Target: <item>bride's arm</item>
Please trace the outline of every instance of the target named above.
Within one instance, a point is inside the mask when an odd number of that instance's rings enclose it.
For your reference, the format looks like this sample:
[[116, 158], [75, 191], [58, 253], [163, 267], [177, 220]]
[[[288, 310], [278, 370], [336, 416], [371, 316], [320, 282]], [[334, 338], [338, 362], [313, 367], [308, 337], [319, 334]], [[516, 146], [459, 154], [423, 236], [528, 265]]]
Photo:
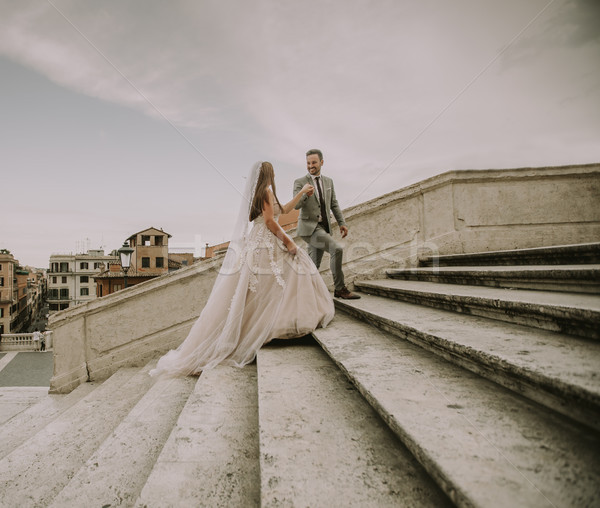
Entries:
[[309, 184], [305, 184], [301, 190], [294, 197], [291, 201], [284, 205], [282, 205], [282, 213], [284, 214], [288, 213], [295, 208], [298, 203], [305, 193], [310, 197], [314, 192], [314, 187]]
[[285, 232], [274, 218], [274, 198], [273, 194], [269, 189], [268, 194], [268, 201], [264, 201], [262, 212], [265, 224], [270, 231], [282, 241], [291, 254], [295, 255], [297, 251], [297, 247], [295, 243]]

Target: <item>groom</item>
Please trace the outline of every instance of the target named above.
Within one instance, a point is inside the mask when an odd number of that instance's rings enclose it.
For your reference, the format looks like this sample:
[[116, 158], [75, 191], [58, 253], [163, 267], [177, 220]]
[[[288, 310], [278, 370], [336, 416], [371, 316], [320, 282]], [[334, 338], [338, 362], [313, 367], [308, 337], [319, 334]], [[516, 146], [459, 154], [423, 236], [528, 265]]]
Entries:
[[330, 213], [333, 213], [339, 225], [342, 238], [346, 237], [348, 230], [336, 198], [332, 179], [321, 175], [321, 169], [324, 162], [322, 152], [317, 149], [311, 149], [306, 154], [308, 174], [294, 181], [294, 196], [308, 183], [316, 189], [310, 196], [304, 194], [295, 208], [300, 210], [297, 231], [298, 235], [308, 244], [308, 252], [315, 265], [319, 268], [324, 251], [330, 252], [330, 265], [334, 282], [334, 296], [343, 299], [357, 299], [361, 297], [351, 292], [345, 287], [342, 263], [343, 249], [335, 240], [331, 234]]

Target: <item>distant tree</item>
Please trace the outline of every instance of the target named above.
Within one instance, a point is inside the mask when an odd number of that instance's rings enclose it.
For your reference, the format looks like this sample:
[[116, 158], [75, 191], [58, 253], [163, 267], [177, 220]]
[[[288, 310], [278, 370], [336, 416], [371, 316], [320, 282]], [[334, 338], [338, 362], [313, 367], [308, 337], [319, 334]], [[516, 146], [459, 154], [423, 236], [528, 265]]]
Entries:
[[0, 254], [11, 254], [11, 252], [7, 249], [0, 249]]

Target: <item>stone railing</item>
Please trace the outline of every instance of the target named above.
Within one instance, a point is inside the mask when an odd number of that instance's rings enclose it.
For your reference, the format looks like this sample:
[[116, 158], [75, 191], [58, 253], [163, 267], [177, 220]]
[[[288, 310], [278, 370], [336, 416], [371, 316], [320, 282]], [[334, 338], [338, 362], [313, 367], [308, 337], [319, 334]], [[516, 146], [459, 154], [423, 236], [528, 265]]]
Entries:
[[[39, 349], [40, 345], [33, 342], [33, 333], [19, 333], [17, 334], [4, 334], [0, 335], [0, 352], [13, 351], [34, 351]], [[47, 331], [43, 333], [45, 342], [45, 349], [47, 350], [52, 348], [52, 331]]]
[[424, 256], [480, 252], [594, 242], [600, 240], [600, 164], [576, 166], [498, 170], [475, 170], [451, 171], [347, 209], [344, 212], [350, 231], [344, 252], [345, 273], [350, 281], [357, 277], [379, 276], [385, 269], [415, 266], [419, 258]]
[[84, 381], [104, 379], [123, 366], [140, 366], [159, 353], [178, 346], [185, 337], [206, 302], [223, 259], [222, 255], [147, 281], [98, 299], [50, 315], [49, 323], [54, 332], [54, 375], [51, 380], [50, 392], [68, 392]]
[[[350, 234], [342, 243], [344, 247], [344, 268], [347, 282], [351, 285], [354, 279], [379, 276], [389, 267], [415, 266], [421, 256], [475, 252], [594, 242], [600, 238], [600, 164], [578, 166], [497, 170], [476, 170], [448, 172], [344, 210]], [[221, 262], [220, 257], [210, 259], [51, 316], [50, 325], [54, 331], [54, 376], [51, 381], [51, 392], [68, 392], [84, 381], [104, 379], [122, 366], [143, 365], [152, 357], [178, 345], [184, 338], [206, 302]], [[328, 260], [324, 258], [321, 272], [327, 283], [331, 285]]]

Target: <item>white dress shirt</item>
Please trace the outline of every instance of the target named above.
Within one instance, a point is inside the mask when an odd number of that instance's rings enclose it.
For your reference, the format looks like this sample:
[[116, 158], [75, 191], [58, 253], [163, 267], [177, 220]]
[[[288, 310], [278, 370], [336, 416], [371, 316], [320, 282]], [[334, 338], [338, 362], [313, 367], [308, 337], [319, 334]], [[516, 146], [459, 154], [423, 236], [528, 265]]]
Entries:
[[[320, 185], [317, 184], [317, 179], [316, 181], [317, 176], [315, 176], [309, 173], [309, 175], [312, 179], [313, 183], [314, 188], [315, 186], [315, 191], [314, 191], [318, 200], [320, 200], [320, 196], [322, 195], [323, 196], [323, 200], [325, 200], [325, 197], [323, 184], [322, 175], [318, 175], [319, 179], [319, 183]], [[318, 217], [318, 222], [322, 222], [323, 219], [320, 213]], [[321, 194], [319, 194], [319, 187], [321, 191]]]
[[[319, 198], [319, 192], [317, 188], [317, 183], [316, 179], [317, 177], [309, 173], [309, 176], [311, 176], [313, 183], [314, 188], [315, 186], [315, 191], [317, 194], [317, 198]], [[321, 191], [321, 195], [323, 195], [323, 199], [325, 199], [324, 194], [324, 189], [322, 183], [322, 175], [319, 175], [320, 180], [320, 184], [319, 186]]]

